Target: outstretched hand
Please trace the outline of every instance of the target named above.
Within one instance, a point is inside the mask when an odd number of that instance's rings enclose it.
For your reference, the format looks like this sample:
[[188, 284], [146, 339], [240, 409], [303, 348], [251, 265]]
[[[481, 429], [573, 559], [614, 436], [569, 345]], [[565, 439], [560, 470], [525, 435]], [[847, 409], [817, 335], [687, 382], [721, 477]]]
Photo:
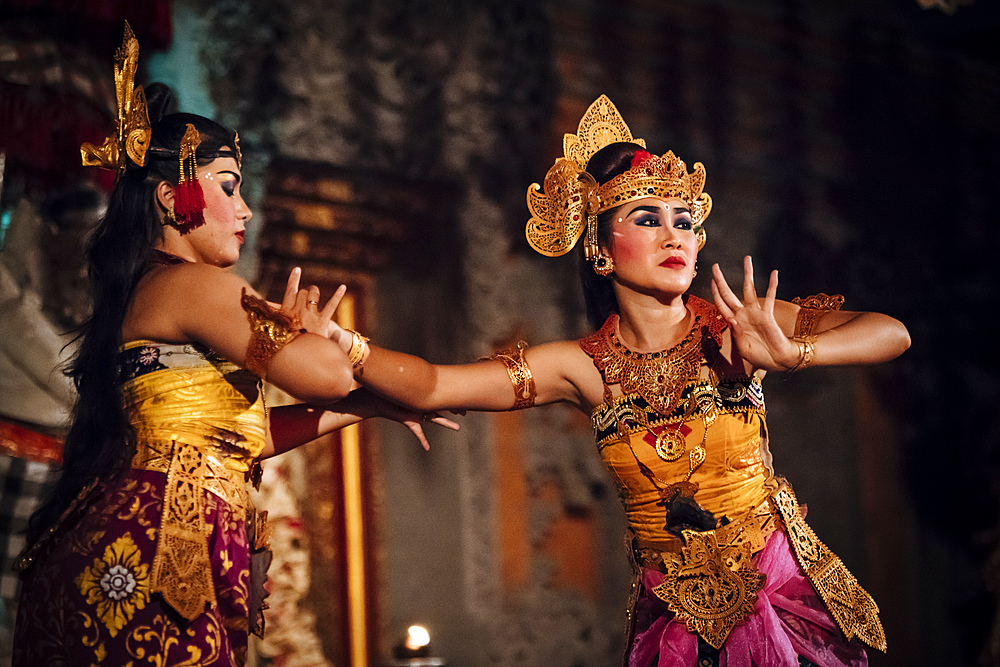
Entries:
[[318, 287], [313, 285], [305, 289], [300, 289], [301, 269], [296, 266], [290, 273], [282, 302], [280, 306], [281, 311], [299, 320], [303, 329], [310, 333], [314, 333], [331, 339], [335, 332], [342, 331], [333, 320], [333, 315], [346, 292], [346, 285], [341, 285], [321, 310], [319, 309], [320, 291]]
[[435, 412], [419, 413], [407, 409], [372, 393], [368, 393], [375, 415], [398, 422], [404, 425], [414, 433], [424, 450], [429, 450], [430, 446], [423, 430], [423, 423], [434, 423], [446, 428], [457, 431], [461, 426]]
[[778, 282], [778, 270], [771, 271], [767, 292], [762, 304], [758, 298], [754, 284], [752, 259], [747, 255], [744, 260], [744, 283], [742, 300], [738, 297], [729, 286], [718, 264], [714, 264], [711, 287], [715, 304], [730, 326], [733, 341], [742, 357], [755, 368], [767, 370], [788, 370], [798, 362], [799, 348], [781, 329], [773, 314]]

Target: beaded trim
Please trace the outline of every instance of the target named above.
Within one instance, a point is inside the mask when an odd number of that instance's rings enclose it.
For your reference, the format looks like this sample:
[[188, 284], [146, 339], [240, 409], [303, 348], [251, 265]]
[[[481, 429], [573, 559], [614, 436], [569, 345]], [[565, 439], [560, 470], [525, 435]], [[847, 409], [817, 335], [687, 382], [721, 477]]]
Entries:
[[708, 339], [721, 346], [721, 334], [727, 326], [716, 308], [698, 297], [690, 296], [686, 304], [695, 319], [684, 340], [668, 350], [646, 353], [635, 352], [627, 348], [617, 336], [618, 315], [612, 315], [598, 332], [580, 341], [580, 346], [593, 360], [607, 385], [619, 384], [624, 394], [637, 394], [643, 397], [652, 409], [664, 415], [672, 414], [680, 403], [683, 391], [689, 380], [696, 378], [704, 358], [703, 343]]

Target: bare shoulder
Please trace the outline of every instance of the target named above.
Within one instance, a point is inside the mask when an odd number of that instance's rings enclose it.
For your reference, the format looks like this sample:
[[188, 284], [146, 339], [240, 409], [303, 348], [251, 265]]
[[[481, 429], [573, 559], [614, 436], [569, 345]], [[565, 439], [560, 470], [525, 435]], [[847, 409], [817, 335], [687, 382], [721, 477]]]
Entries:
[[167, 266], [150, 271], [140, 283], [140, 288], [156, 293], [160, 296], [183, 295], [187, 292], [202, 293], [209, 293], [221, 290], [239, 289], [243, 287], [250, 288], [247, 282], [229, 270], [203, 263], [186, 262], [186, 263]]
[[587, 413], [597, 404], [603, 400], [603, 379], [590, 357], [585, 353], [576, 340], [545, 343], [529, 349], [527, 359], [533, 374], [550, 377], [557, 377], [566, 383], [568, 391], [564, 399], [576, 404]]
[[202, 263], [185, 263], [153, 269], [142, 278], [136, 288], [122, 334], [130, 339], [141, 338], [187, 342], [191, 337], [191, 321], [211, 319], [222, 321], [233, 318], [241, 312], [240, 297], [243, 290], [256, 294], [245, 280], [228, 270]]

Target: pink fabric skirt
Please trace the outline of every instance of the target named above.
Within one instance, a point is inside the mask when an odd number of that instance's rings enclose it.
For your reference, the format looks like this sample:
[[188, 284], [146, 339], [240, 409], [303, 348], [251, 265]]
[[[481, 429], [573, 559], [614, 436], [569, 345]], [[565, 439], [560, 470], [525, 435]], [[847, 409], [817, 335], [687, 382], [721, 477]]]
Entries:
[[[759, 593], [755, 611], [745, 622], [733, 628], [719, 655], [721, 667], [799, 667], [799, 655], [821, 667], [848, 666], [865, 667], [868, 661], [863, 645], [857, 638], [848, 642], [808, 580], [801, 572], [784, 531], [778, 530], [769, 537], [763, 550], [753, 557], [757, 570], [768, 577], [764, 587]], [[685, 624], [675, 619], [665, 604], [650, 591], [664, 580], [660, 571], [642, 568], [640, 595], [634, 611], [635, 625], [633, 642], [628, 658], [628, 667], [695, 667], [698, 660], [698, 638]]]

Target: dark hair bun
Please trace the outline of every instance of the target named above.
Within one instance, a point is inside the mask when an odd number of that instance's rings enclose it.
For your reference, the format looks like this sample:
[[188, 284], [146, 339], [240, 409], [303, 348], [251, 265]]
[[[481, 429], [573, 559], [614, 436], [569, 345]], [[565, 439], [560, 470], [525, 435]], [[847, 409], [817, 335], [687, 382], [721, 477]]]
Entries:
[[615, 142], [604, 147], [595, 153], [590, 159], [587, 165], [587, 170], [599, 184], [604, 184], [616, 176], [628, 170], [631, 165], [631, 161], [637, 150], [643, 150], [642, 146], [629, 142]]
[[166, 84], [155, 82], [145, 87], [145, 93], [150, 123], [154, 124], [160, 121], [167, 113], [174, 100], [172, 91]]

